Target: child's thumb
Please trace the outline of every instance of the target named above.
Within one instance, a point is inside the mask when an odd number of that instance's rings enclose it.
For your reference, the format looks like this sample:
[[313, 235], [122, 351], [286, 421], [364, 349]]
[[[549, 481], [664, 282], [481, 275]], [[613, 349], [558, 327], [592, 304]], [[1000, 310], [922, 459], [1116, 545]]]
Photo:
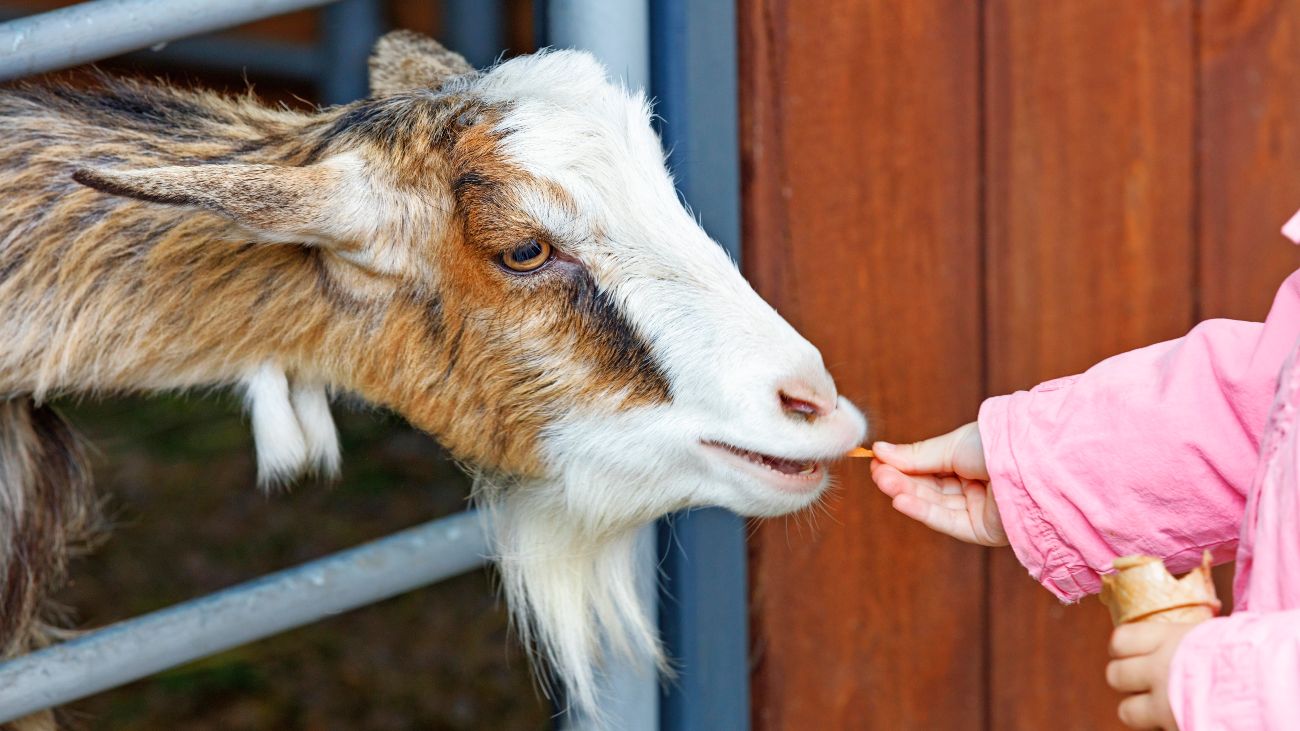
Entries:
[[882, 461], [904, 472], [914, 474], [955, 474], [954, 455], [964, 436], [962, 428], [944, 435], [908, 444], [896, 445], [885, 442], [878, 442], [873, 445], [873, 451]]

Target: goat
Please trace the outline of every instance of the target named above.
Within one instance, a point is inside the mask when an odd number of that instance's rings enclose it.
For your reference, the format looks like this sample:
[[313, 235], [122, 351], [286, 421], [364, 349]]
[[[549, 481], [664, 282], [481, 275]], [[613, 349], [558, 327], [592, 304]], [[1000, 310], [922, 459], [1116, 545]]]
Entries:
[[818, 352], [756, 294], [678, 200], [645, 98], [610, 82], [600, 64], [583, 51], [553, 50], [516, 58], [479, 72], [429, 38], [400, 30], [379, 40], [371, 60], [371, 98], [311, 113], [265, 107], [253, 99], [103, 77], [95, 90], [30, 84], [1, 92], [0, 329], [0, 608], [2, 649], [9, 655], [42, 643], [36, 608], [64, 572], [64, 554], [95, 522], [81, 445], [45, 401], [58, 394], [154, 391], [219, 386], [242, 388], [248, 400], [262, 482], [288, 481], [304, 471], [337, 472], [340, 452], [329, 410], [330, 394], [347, 393], [394, 411], [435, 437], [475, 478], [475, 498], [490, 516], [494, 551], [509, 605], [526, 642], [544, 657], [578, 709], [593, 710], [604, 648], [665, 664], [654, 628], [634, 589], [634, 529], [672, 511], [716, 504], [751, 517], [783, 514], [811, 505], [828, 483], [826, 463], [862, 441], [866, 420], [835, 388]]

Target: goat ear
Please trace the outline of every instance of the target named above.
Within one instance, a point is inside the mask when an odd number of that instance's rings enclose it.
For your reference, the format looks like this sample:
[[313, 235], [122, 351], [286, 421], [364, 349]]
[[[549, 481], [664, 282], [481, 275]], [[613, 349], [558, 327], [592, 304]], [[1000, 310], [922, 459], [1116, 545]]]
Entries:
[[348, 175], [347, 166], [328, 161], [303, 167], [256, 164], [222, 164], [162, 167], [132, 170], [78, 169], [72, 175], [77, 182], [106, 193], [156, 203], [206, 210], [228, 218], [267, 241], [326, 245], [350, 241], [347, 220], [337, 212], [348, 209], [347, 200], [358, 200], [365, 191], [354, 190], [361, 175]]
[[369, 60], [370, 87], [372, 96], [380, 97], [411, 89], [438, 88], [451, 78], [474, 72], [474, 68], [460, 55], [449, 50], [431, 38], [409, 30], [398, 30], [386, 34], [376, 42]]

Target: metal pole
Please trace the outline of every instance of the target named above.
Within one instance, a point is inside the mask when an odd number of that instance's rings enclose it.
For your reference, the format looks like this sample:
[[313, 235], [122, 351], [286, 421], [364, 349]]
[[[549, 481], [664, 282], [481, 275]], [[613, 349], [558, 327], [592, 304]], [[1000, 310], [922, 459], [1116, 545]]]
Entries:
[[321, 99], [328, 104], [341, 104], [365, 97], [369, 94], [368, 59], [371, 49], [386, 27], [384, 9], [378, 0], [341, 0], [326, 8], [321, 15], [321, 42], [319, 48], [319, 71], [321, 75], [318, 82]]
[[480, 565], [489, 551], [479, 515], [464, 512], [391, 535], [375, 541], [194, 600], [110, 626], [80, 638], [0, 664], [0, 723], [105, 690], [172, 667], [457, 575]]
[[621, 77], [629, 87], [648, 89], [650, 81], [649, 24], [649, 0], [550, 0], [547, 9], [547, 44], [559, 48], [580, 48], [590, 51], [606, 65], [612, 74]]
[[[666, 648], [679, 668], [674, 682], [663, 686], [660, 727], [666, 731], [703, 731], [750, 728], [747, 562], [744, 519], [715, 507], [679, 514], [660, 522], [660, 544], [662, 581], [659, 619]], [[739, 261], [741, 250], [735, 0], [655, 0], [652, 15], [652, 87], [665, 146], [673, 152], [669, 161], [682, 193], [710, 235]]]
[[483, 68], [493, 63], [506, 48], [506, 25], [505, 8], [502, 0], [445, 0], [442, 4], [444, 36], [443, 41], [448, 48], [462, 54], [474, 68]]
[[[650, 59], [649, 0], [552, 0], [545, 4], [546, 44], [558, 48], [572, 47], [590, 51], [630, 88], [648, 89], [650, 81]], [[649, 662], [608, 667], [603, 679], [601, 691], [601, 708], [609, 728], [631, 731], [656, 731], [659, 727], [659, 700], [657, 672]], [[657, 565], [655, 526], [644, 527], [639, 535], [642, 599], [654, 611]], [[598, 727], [592, 719], [569, 717], [564, 722], [569, 729], [592, 729]]]
[[210, 32], [301, 9], [328, 4], [331, 0], [168, 0], [96, 0], [0, 24], [0, 81], [81, 64], [189, 36]]

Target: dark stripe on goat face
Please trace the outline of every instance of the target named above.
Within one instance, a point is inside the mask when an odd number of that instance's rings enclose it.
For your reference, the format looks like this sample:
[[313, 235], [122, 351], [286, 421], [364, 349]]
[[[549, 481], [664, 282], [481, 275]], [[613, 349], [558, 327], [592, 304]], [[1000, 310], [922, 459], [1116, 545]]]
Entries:
[[[559, 258], [536, 275], [492, 277], [502, 281], [480, 289], [473, 297], [497, 298], [497, 312], [516, 319], [534, 318], [547, 324], [532, 336], [550, 340], [556, 350], [571, 348], [577, 373], [587, 373], [589, 382], [575, 383], [558, 373], [560, 391], [574, 393], [574, 404], [554, 404], [559, 408], [598, 402], [613, 392], [628, 394], [618, 408], [669, 401], [671, 390], [666, 375], [653, 356], [651, 346], [643, 340], [610, 295], [601, 289], [581, 262], [565, 254], [565, 241], [552, 241]], [[452, 156], [453, 169], [458, 171], [452, 186], [463, 234], [459, 245], [446, 253], [443, 261], [496, 258], [530, 238], [545, 239], [551, 233], [540, 229], [522, 210], [518, 197], [521, 191], [532, 190], [554, 200], [558, 209], [574, 208], [566, 191], [546, 181], [538, 180], [503, 158], [499, 147], [507, 135], [490, 123], [464, 128]], [[482, 116], [491, 117], [491, 109]]]
[[[429, 357], [426, 367], [412, 359], [411, 332], [394, 329], [384, 352], [374, 352], [374, 373], [381, 379], [397, 362], [423, 371], [424, 390], [399, 396], [387, 402], [412, 421], [435, 435], [457, 460], [500, 475], [541, 476], [548, 474], [541, 441], [547, 428], [570, 415], [606, 413], [669, 402], [671, 387], [651, 348], [619, 309], [616, 300], [601, 290], [590, 274], [576, 261], [557, 262], [531, 282], [503, 273], [474, 247], [459, 245], [445, 263], [438, 309], [420, 309]], [[415, 315], [416, 307], [400, 306]]]
[[629, 405], [642, 405], [666, 402], [671, 399], [671, 388], [668, 378], [657, 361], [649, 344], [637, 333], [606, 291], [599, 288], [585, 268], [570, 280], [568, 296], [570, 306], [582, 326], [588, 349], [603, 373], [615, 383], [623, 383], [629, 390]]

